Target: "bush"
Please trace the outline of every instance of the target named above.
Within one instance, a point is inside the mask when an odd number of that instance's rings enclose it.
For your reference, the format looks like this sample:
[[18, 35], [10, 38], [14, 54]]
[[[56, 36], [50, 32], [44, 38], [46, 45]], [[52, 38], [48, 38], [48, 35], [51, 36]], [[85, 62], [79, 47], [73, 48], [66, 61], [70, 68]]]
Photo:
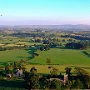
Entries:
[[51, 81], [50, 84], [50, 89], [62, 90], [62, 86], [63, 84], [58, 80], [55, 79]]

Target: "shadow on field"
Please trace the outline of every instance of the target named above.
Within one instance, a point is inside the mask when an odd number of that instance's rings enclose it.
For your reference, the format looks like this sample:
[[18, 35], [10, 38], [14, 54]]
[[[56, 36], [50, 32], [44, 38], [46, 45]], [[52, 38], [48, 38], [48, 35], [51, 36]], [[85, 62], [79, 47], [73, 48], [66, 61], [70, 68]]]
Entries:
[[84, 51], [82, 51], [82, 53], [89, 57], [90, 57], [90, 54], [88, 52]]
[[28, 64], [32, 64], [37, 65], [37, 64], [42, 65], [42, 64], [32, 62], [28, 62]]
[[26, 58], [28, 58], [28, 60], [32, 60], [34, 57], [30, 56]]
[[16, 80], [17, 81], [13, 80], [15, 81], [9, 81], [3, 80], [1, 81], [0, 82], [0, 87], [11, 88], [24, 88], [24, 81]]
[[5, 65], [7, 63], [3, 62], [0, 62], [0, 65]]
[[25, 58], [25, 56], [18, 56], [15, 58]]

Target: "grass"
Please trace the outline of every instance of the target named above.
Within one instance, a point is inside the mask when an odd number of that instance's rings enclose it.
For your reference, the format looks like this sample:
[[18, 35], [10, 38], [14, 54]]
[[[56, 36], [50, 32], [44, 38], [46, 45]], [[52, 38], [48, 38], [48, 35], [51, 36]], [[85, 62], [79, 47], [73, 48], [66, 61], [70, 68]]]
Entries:
[[19, 49], [9, 50], [4, 51], [0, 51], [0, 62], [17, 61], [23, 59], [27, 59], [25, 60], [29, 59], [29, 63], [36, 64], [47, 64], [47, 59], [48, 57], [51, 61], [51, 64], [57, 64], [64, 65], [62, 64], [67, 65], [90, 65], [90, 57], [89, 57], [83, 53], [83, 50], [76, 50], [66, 49], [54, 48], [52, 49], [51, 49], [47, 51], [39, 51], [38, 49], [37, 54], [38, 52], [39, 56], [34, 56], [36, 57], [30, 60], [30, 53], [29, 55], [28, 51], [20, 49], [19, 51]]
[[75, 66], [80, 67], [84, 69], [89, 73], [90, 73], [90, 66], [80, 65], [26, 65], [26, 70], [29, 71], [30, 71], [31, 68], [34, 67], [36, 68], [38, 73], [46, 74], [50, 74], [50, 70], [52, 69], [47, 68], [51, 66], [52, 67], [58, 69], [58, 74], [62, 73], [63, 75], [65, 72], [65, 68], [67, 67], [71, 67], [72, 68], [71, 73], [75, 73], [75, 69], [73, 68], [77, 67]]
[[90, 57], [89, 57], [83, 53], [83, 50], [77, 50], [65, 49], [53, 48], [55, 49], [51, 49], [47, 51], [39, 51], [38, 49], [37, 53], [39, 53], [39, 56], [37, 56], [34, 58], [30, 60], [30, 53], [29, 55], [28, 51], [20, 49], [8, 50], [4, 51], [0, 51], [0, 65], [4, 65], [7, 61], [8, 62], [18, 61], [22, 59], [27, 60], [29, 59], [28, 63], [29, 62], [27, 66], [26, 64], [26, 70], [29, 71], [32, 66], [33, 68], [33, 66], [37, 68], [39, 74], [40, 73], [50, 73], [50, 70], [48, 68], [49, 65], [47, 65], [46, 60], [47, 62], [47, 58], [50, 58], [51, 60], [51, 64], [55, 64], [53, 65], [51, 65], [52, 66], [58, 69], [60, 73], [61, 72], [65, 72], [65, 67], [69, 67], [67, 66], [72, 67], [79, 66], [85, 68], [89, 73], [90, 71]]
[[37, 56], [31, 60], [30, 61], [31, 63], [38, 64], [48, 64], [46, 62], [48, 57], [51, 61], [51, 64], [61, 64], [72, 65], [70, 64], [75, 65], [90, 65], [90, 57], [89, 57], [83, 53], [83, 50], [78, 50], [64, 49], [55, 48], [47, 51], [38, 51], [36, 52], [40, 55], [38, 56]]
[[15, 49], [13, 50], [0, 51], [0, 63], [11, 61], [17, 61], [23, 59], [27, 59], [29, 56], [29, 52], [28, 54], [26, 50], [20, 50], [22, 49], [18, 50], [20, 49]]
[[31, 39], [30, 37], [24, 38], [14, 37], [8, 36], [4, 36], [6, 37], [1, 36], [0, 39], [1, 37], [0, 42], [0, 46], [3, 46], [3, 44], [7, 44], [7, 43], [9, 44], [4, 46], [14, 46], [18, 44], [27, 45], [42, 44], [41, 43], [37, 43], [31, 42], [32, 37]]
[[[63, 72], [61, 73], [65, 72], [65, 68], [68, 67], [70, 67], [70, 65], [27, 65], [26, 68], [27, 71], [30, 71], [31, 68], [34, 67], [36, 68], [38, 73], [50, 74], [50, 70], [52, 69], [47, 68], [50, 66], [54, 68], [58, 69], [58, 73], [59, 73]], [[72, 69], [72, 71], [73, 71], [73, 70]]]

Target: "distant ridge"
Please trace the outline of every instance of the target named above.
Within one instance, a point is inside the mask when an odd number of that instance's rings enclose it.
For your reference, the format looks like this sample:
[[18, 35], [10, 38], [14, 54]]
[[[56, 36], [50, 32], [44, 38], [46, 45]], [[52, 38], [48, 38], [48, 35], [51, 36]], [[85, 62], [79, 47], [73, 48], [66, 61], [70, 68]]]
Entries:
[[20, 28], [18, 29], [23, 28], [27, 28], [40, 29], [46, 29], [55, 30], [59, 30], [72, 31], [90, 31], [90, 25], [80, 24], [73, 25], [71, 24], [65, 24], [63, 25], [20, 25], [10, 26], [0, 25], [0, 28], [15, 28], [13, 29], [17, 28], [15, 29]]

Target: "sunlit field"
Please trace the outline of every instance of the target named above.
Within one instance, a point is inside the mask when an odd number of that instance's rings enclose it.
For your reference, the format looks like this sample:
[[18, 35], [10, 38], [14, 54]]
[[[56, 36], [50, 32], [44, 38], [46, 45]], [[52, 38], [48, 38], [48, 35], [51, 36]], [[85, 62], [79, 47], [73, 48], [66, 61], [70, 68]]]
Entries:
[[38, 51], [36, 52], [40, 55], [38, 57], [37, 55], [34, 59], [30, 60], [32, 63], [39, 64], [47, 64], [47, 59], [49, 58], [51, 62], [50, 64], [67, 64], [65, 65], [69, 64], [70, 66], [70, 64], [75, 65], [90, 65], [90, 57], [89, 57], [83, 53], [83, 50], [78, 50], [64, 49], [54, 48], [56, 49], [51, 49], [47, 51]]

